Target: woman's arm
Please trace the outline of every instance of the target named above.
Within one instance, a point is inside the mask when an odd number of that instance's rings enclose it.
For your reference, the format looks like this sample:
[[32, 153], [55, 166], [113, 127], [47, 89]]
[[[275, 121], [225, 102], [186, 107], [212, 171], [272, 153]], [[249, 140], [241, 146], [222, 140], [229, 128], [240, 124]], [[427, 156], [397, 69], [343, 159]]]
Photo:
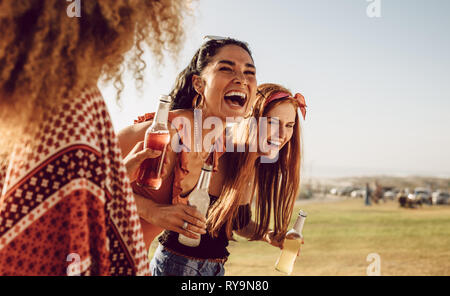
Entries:
[[151, 124], [152, 120], [140, 123], [129, 126], [121, 130], [118, 134], [119, 146], [121, 150], [123, 158], [127, 156], [136, 144], [141, 141], [144, 141], [145, 133], [147, 129]]
[[[283, 249], [284, 239], [284, 238], [277, 237], [274, 235], [274, 231], [270, 230], [269, 231], [265, 233], [263, 237], [260, 241], [263, 241], [268, 243], [273, 246]], [[251, 239], [256, 230], [256, 224], [254, 221], [250, 221], [248, 225], [244, 228], [235, 231], [237, 234], [248, 239]], [[302, 236], [302, 244], [304, 244], [304, 240]], [[300, 253], [300, 249], [297, 255], [298, 257]], [[285, 237], [288, 238], [290, 237]]]
[[[256, 231], [256, 228], [257, 224], [253, 221], [251, 220], [245, 228], [239, 229], [235, 231], [238, 235], [244, 237], [248, 239], [251, 239]], [[274, 233], [273, 231], [269, 230], [260, 240], [268, 243], [272, 245], [281, 249], [283, 244], [283, 239], [281, 240], [275, 238]]]
[[155, 158], [161, 155], [161, 151], [154, 150], [150, 149], [143, 149], [144, 141], [139, 141], [123, 160], [124, 164], [126, 167], [130, 182], [137, 180], [138, 170], [141, 164], [145, 159], [150, 158]]
[[[197, 238], [197, 235], [190, 232], [191, 231], [202, 234], [206, 233], [206, 229], [205, 218], [193, 207], [187, 205], [179, 204], [174, 205], [170, 204], [160, 204], [150, 199], [133, 192], [135, 197], [138, 214], [143, 220], [161, 228], [178, 232], [192, 238]], [[143, 141], [139, 141], [134, 147], [124, 158], [124, 163], [127, 168], [128, 174], [132, 183], [135, 179], [141, 162], [146, 158], [153, 158], [159, 156], [161, 152], [148, 149], [143, 149]], [[139, 139], [142, 134], [143, 129], [145, 134], [146, 128], [141, 126], [140, 128], [136, 129], [129, 127], [121, 131], [119, 140], [121, 144], [122, 153], [130, 149], [132, 142]], [[188, 222], [186, 229], [183, 229], [184, 222]], [[165, 166], [170, 166], [172, 170], [174, 168], [165, 162]], [[167, 171], [167, 168], [163, 169]]]

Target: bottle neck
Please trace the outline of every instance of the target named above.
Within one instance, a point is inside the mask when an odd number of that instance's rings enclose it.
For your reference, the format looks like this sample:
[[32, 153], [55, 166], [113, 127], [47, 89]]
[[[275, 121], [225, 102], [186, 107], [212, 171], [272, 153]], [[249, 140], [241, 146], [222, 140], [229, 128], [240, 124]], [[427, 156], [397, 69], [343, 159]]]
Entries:
[[305, 219], [305, 217], [304, 217], [300, 215], [299, 215], [293, 227], [293, 228], [298, 234], [302, 234], [302, 230], [304, 225]]
[[205, 190], [207, 191], [209, 187], [211, 178], [211, 171], [209, 168], [205, 168], [205, 166], [204, 166], [201, 171], [201, 173], [197, 185], [196, 189], [199, 190]]
[[152, 125], [154, 126], [158, 125], [159, 126], [163, 126], [167, 127], [168, 116], [170, 107], [170, 103], [168, 102], [160, 101], [158, 108], [157, 112], [156, 110], [155, 118]]

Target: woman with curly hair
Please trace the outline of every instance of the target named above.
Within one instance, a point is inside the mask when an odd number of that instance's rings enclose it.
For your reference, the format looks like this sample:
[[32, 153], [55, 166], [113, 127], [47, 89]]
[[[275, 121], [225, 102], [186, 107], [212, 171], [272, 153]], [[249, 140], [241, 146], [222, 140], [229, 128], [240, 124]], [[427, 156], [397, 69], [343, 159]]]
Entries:
[[183, 36], [182, 21], [185, 4], [181, 1], [162, 0], [158, 1], [83, 1], [80, 7], [81, 17], [69, 17], [66, 1], [54, 0], [0, 1], [0, 151], [0, 275], [149, 275], [148, 259], [144, 247], [141, 227], [129, 181], [134, 179], [137, 165], [144, 157], [154, 157], [158, 154], [147, 150], [139, 152], [141, 143], [128, 155], [124, 166], [118, 144], [105, 103], [97, 86], [100, 79], [104, 82], [113, 81], [119, 98], [123, 88], [122, 77], [126, 64], [140, 87], [146, 63], [142, 59], [144, 46], [148, 46], [160, 62], [164, 47], [178, 53]]
[[[219, 156], [224, 151], [220, 143], [226, 123], [226, 118], [244, 116], [248, 114], [256, 96], [256, 70], [251, 52], [246, 43], [232, 38], [222, 38], [207, 40], [196, 52], [187, 67], [179, 73], [173, 89], [170, 94], [173, 98], [169, 118], [172, 143], [180, 141], [183, 149], [175, 152], [169, 144], [165, 157], [161, 187], [157, 190], [140, 187], [132, 183], [144, 232], [144, 238], [147, 249], [153, 240], [164, 230], [194, 238], [205, 232], [205, 219], [194, 207], [187, 205], [188, 195], [197, 183], [203, 164], [208, 157], [213, 155], [217, 165]], [[152, 122], [155, 113], [148, 113], [139, 118], [134, 125], [124, 128], [119, 134], [120, 147], [124, 155], [128, 153], [136, 143], [143, 140], [146, 130]], [[215, 147], [215, 152], [210, 155], [211, 147]], [[207, 122], [214, 123], [214, 130]]]

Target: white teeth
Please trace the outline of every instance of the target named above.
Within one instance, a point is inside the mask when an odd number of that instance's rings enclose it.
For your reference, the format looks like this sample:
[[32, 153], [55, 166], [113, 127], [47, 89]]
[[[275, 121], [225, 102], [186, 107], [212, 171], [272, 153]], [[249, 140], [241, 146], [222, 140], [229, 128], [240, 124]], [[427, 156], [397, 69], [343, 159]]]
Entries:
[[245, 99], [246, 98], [246, 94], [241, 92], [236, 91], [232, 91], [228, 93], [224, 96], [239, 96]]
[[282, 143], [278, 141], [274, 141], [272, 140], [267, 142], [269, 143], [276, 146], [280, 146], [281, 144]]

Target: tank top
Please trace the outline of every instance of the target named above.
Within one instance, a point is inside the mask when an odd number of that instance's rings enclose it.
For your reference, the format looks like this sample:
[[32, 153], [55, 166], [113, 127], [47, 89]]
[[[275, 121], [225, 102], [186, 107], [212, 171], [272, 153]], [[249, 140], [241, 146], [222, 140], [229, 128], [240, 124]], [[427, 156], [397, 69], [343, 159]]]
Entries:
[[[205, 259], [225, 259], [230, 255], [227, 249], [228, 243], [228, 239], [226, 233], [226, 225], [223, 225], [221, 228], [217, 237], [212, 237], [208, 232], [202, 235], [199, 247], [188, 247], [178, 242], [179, 233], [166, 230], [158, 239], [161, 244], [170, 251], [173, 251], [179, 254], [194, 258]], [[242, 205], [238, 208], [238, 214], [233, 226], [233, 230], [244, 228], [250, 221], [251, 215], [250, 204]], [[210, 195], [211, 200], [210, 205], [214, 204], [218, 197]]]

